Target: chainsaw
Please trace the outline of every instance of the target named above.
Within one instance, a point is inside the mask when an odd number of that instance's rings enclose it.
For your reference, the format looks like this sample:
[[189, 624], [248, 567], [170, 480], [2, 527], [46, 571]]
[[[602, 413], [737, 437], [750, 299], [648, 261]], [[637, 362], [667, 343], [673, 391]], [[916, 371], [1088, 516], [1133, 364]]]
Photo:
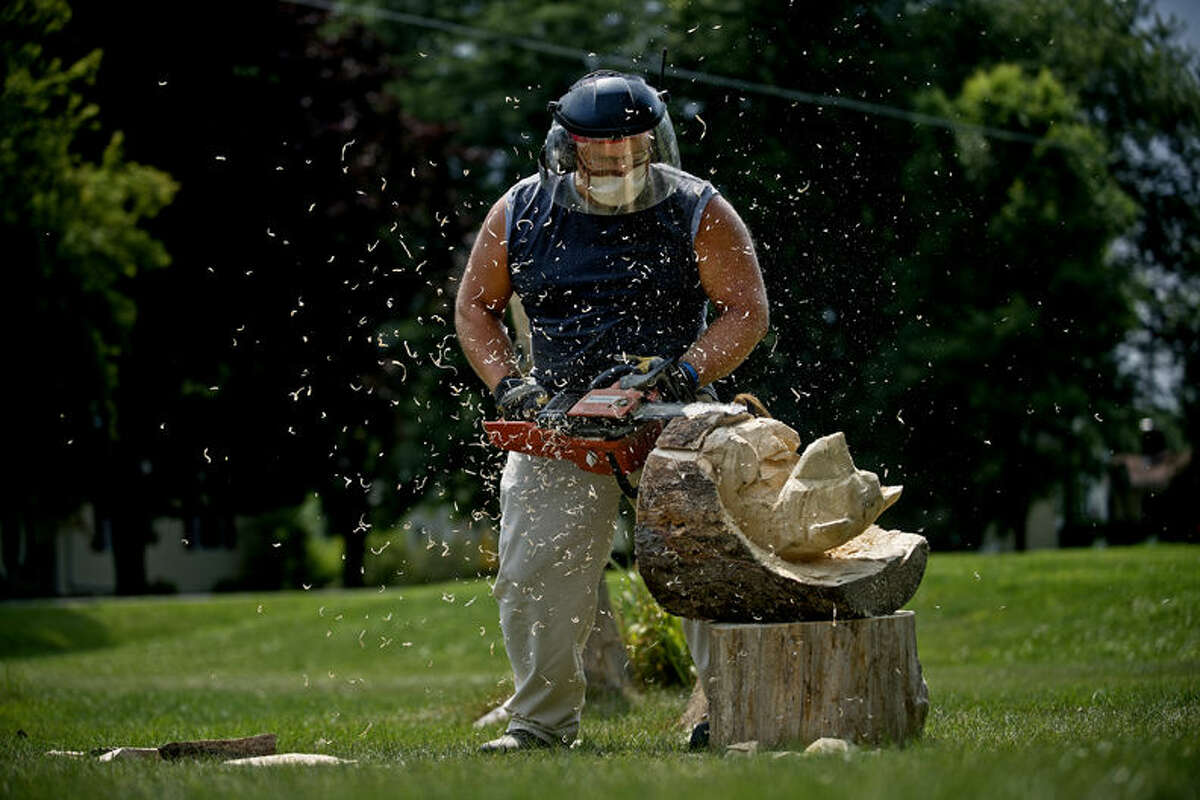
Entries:
[[582, 392], [564, 391], [553, 397], [532, 421], [497, 420], [484, 422], [484, 428], [492, 444], [502, 449], [538, 456], [570, 461], [583, 470], [602, 475], [612, 474], [626, 495], [636, 498], [637, 492], [626, 477], [641, 468], [666, 424], [673, 418], [715, 412], [735, 414], [747, 411], [744, 405], [712, 402], [663, 402], [657, 389], [644, 390], [623, 388], [618, 380], [610, 386]]

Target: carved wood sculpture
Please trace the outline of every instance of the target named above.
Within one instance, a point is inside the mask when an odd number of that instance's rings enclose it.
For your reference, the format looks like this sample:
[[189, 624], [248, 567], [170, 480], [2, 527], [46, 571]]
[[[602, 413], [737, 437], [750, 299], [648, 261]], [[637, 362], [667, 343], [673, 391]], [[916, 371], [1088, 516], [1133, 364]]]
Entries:
[[878, 528], [874, 520], [899, 497], [901, 487], [883, 487], [875, 474], [856, 469], [841, 433], [818, 439], [799, 452], [799, 436], [782, 422], [748, 415], [711, 414], [670, 423], [642, 470], [635, 540], [638, 569], [659, 603], [672, 614], [712, 621], [710, 662], [704, 685], [698, 685], [684, 717], [695, 723], [707, 709], [713, 744], [720, 746], [752, 739], [765, 746], [830, 737], [868, 743], [900, 742], [920, 732], [930, 704], [917, 655], [914, 614], [896, 611], [915, 594], [923, 574], [929, 545], [921, 536]]
[[899, 496], [900, 487], [881, 487], [875, 474], [855, 469], [841, 433], [819, 439], [797, 455], [799, 440], [794, 431], [776, 420], [740, 415], [709, 414], [701, 417], [676, 419], [667, 427], [644, 466], [639, 491], [635, 544], [638, 566], [647, 586], [664, 609], [679, 616], [728, 622], [777, 622], [874, 616], [893, 612], [913, 596], [923, 575], [929, 545], [922, 536], [883, 530], [871, 523]]

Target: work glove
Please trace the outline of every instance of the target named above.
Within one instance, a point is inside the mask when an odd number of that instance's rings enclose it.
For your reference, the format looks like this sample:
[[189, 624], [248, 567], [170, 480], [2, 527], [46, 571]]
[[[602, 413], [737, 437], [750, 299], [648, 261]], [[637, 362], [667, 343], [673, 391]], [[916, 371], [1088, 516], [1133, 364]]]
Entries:
[[662, 400], [669, 402], [691, 402], [695, 400], [699, 385], [698, 376], [692, 366], [686, 362], [657, 357], [641, 358], [632, 372], [621, 378], [620, 385], [622, 389], [634, 389], [642, 391], [658, 389]]
[[493, 399], [502, 418], [508, 420], [533, 420], [541, 409], [549, 401], [549, 394], [546, 389], [531, 378], [524, 378], [513, 375], [502, 378], [493, 391]]

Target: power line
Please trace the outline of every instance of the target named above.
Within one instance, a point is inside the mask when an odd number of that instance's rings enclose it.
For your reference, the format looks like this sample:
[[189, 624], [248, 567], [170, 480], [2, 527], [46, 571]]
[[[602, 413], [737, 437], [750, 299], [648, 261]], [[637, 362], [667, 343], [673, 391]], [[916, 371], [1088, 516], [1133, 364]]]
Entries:
[[[1034, 135], [966, 122], [903, 108], [849, 98], [808, 92], [709, 73], [667, 66], [664, 74], [702, 84], [737, 90], [743, 93], [776, 97], [816, 106], [839, 108], [866, 114], [894, 118], [917, 124], [973, 133], [989, 138], [1028, 143], [1040, 143], [1044, 140]], [[629, 57], [617, 55], [602, 55], [545, 41], [383, 8], [320, 0], [281, 0], [288, 3], [328, 11], [332, 13], [379, 19], [473, 38], [500, 42], [543, 54], [582, 62], [590, 69], [601, 65], [622, 67], [626, 69], [643, 69], [645, 65]]]

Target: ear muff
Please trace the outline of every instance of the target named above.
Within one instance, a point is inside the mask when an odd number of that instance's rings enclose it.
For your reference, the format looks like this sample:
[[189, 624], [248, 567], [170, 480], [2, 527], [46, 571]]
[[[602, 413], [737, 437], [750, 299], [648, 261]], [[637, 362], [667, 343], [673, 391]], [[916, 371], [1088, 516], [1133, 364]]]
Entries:
[[557, 124], [552, 124], [539, 158], [541, 167], [553, 175], [563, 175], [575, 171], [577, 162], [576, 147], [573, 138], [562, 126]]

